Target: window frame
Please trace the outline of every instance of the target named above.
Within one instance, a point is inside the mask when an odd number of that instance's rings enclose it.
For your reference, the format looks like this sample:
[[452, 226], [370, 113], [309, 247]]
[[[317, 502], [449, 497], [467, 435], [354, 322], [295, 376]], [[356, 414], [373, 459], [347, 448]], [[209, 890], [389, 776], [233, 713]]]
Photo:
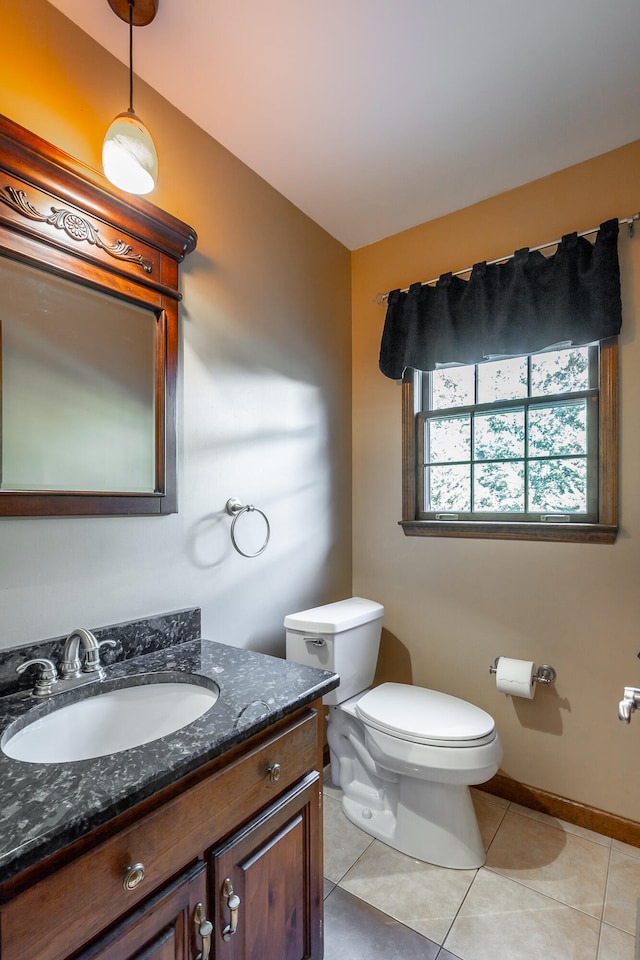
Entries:
[[598, 493], [599, 513], [597, 522], [563, 522], [473, 519], [455, 520], [421, 519], [419, 515], [418, 485], [423, 466], [419, 459], [420, 444], [418, 434], [421, 421], [424, 372], [406, 369], [402, 384], [402, 518], [399, 522], [406, 536], [415, 536], [569, 542], [578, 543], [614, 543], [618, 532], [618, 421], [619, 417], [618, 380], [618, 337], [600, 341], [599, 397], [598, 414], [599, 448], [598, 459]]

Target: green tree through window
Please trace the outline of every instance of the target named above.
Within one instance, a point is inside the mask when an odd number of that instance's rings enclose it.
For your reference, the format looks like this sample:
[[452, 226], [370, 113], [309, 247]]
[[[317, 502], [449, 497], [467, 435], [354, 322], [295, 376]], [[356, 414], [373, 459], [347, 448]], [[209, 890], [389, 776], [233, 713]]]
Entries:
[[[581, 347], [560, 347], [523, 357], [490, 359], [477, 365], [444, 367], [429, 373], [413, 373], [405, 381], [405, 532], [425, 535], [522, 536], [531, 539], [581, 539], [587, 528], [617, 525], [617, 449], [613, 438], [617, 433], [617, 342], [608, 341]], [[599, 529], [603, 540], [610, 542], [616, 531]], [[558, 530], [561, 525], [577, 527], [571, 532]], [[590, 528], [588, 539], [601, 539]], [[413, 407], [412, 424], [407, 413]], [[414, 436], [407, 441], [408, 429]]]

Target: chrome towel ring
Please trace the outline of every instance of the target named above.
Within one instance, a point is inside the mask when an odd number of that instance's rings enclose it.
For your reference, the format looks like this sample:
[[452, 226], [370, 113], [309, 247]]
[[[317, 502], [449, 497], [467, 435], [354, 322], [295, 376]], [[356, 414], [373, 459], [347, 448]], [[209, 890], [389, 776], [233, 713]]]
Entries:
[[[270, 526], [269, 521], [265, 513], [251, 504], [244, 505], [236, 498], [230, 498], [226, 504], [226, 512], [233, 517], [230, 533], [232, 543], [237, 552], [245, 557], [252, 558], [256, 557], [263, 553], [269, 543], [270, 535]], [[247, 553], [240, 548], [235, 538], [235, 528], [237, 521], [241, 515], [250, 512], [255, 512], [260, 514], [264, 519], [266, 526], [266, 534], [265, 539], [261, 547], [254, 553]]]

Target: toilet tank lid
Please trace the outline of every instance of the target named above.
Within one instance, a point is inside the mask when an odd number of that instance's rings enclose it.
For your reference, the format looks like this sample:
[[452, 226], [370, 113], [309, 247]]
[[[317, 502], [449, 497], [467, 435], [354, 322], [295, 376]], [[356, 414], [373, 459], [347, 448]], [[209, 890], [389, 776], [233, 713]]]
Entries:
[[384, 613], [384, 607], [377, 602], [358, 597], [353, 597], [348, 599], [309, 609], [286, 616], [284, 621], [285, 628], [303, 632], [331, 634], [347, 630], [376, 619], [381, 619]]

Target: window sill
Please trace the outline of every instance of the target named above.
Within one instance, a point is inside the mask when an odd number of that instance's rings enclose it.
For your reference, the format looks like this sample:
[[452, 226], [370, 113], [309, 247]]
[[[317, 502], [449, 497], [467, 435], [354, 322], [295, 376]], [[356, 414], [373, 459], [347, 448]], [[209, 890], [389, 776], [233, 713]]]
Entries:
[[467, 521], [410, 520], [398, 522], [407, 536], [518, 540], [581, 543], [596, 543], [611, 544], [615, 543], [618, 531], [618, 525], [566, 523], [530, 523]]

